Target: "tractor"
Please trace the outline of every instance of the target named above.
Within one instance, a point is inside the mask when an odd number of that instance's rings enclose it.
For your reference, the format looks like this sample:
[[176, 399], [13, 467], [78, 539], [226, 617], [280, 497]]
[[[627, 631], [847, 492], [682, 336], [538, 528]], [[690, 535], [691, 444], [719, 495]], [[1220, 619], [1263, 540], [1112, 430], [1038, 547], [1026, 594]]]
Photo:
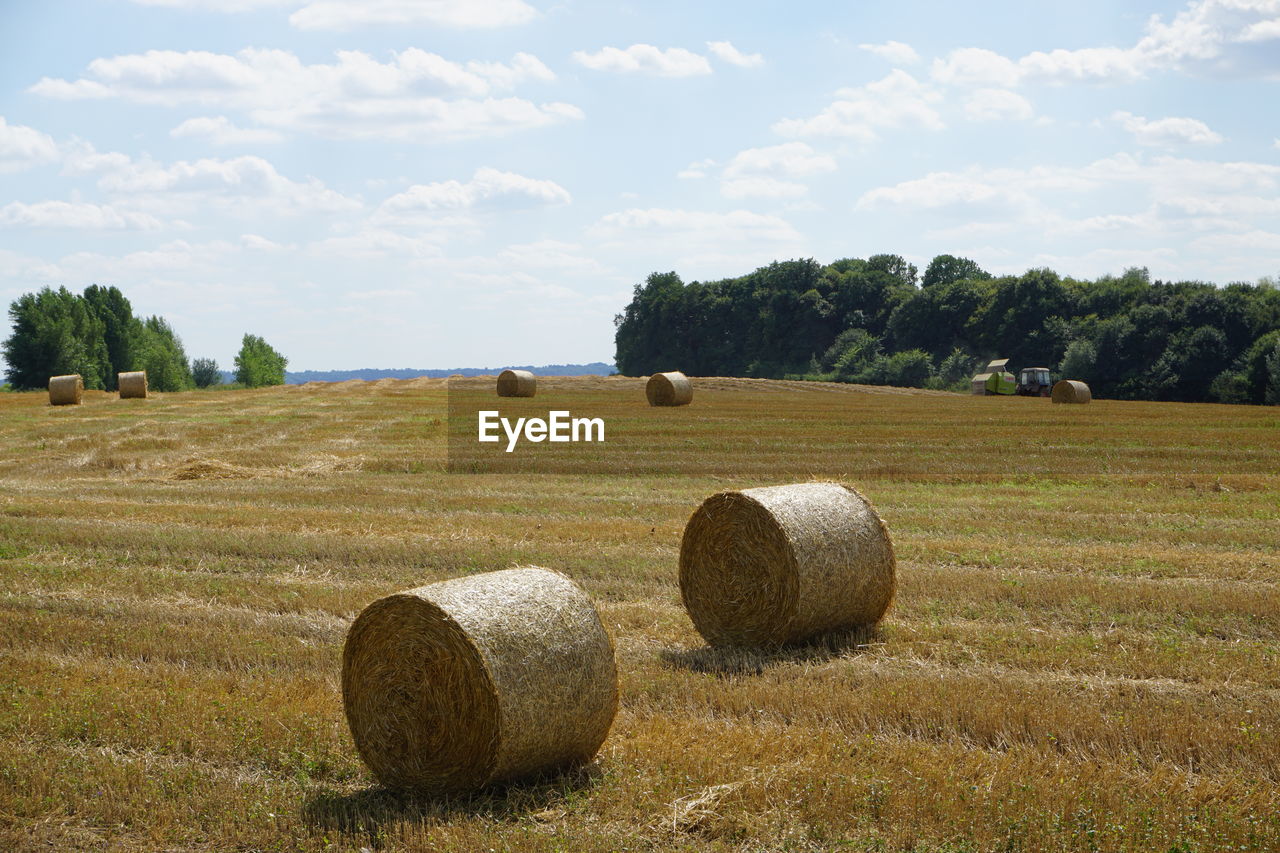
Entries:
[[971, 393], [975, 395], [1012, 395], [1050, 397], [1052, 384], [1049, 368], [1041, 367], [1022, 368], [1017, 379], [1005, 368], [1009, 359], [999, 359], [990, 361], [984, 372], [974, 376], [971, 381]]
[[1051, 397], [1052, 382], [1049, 369], [1042, 367], [1029, 367], [1022, 369], [1019, 373], [1015, 393], [1021, 396]]

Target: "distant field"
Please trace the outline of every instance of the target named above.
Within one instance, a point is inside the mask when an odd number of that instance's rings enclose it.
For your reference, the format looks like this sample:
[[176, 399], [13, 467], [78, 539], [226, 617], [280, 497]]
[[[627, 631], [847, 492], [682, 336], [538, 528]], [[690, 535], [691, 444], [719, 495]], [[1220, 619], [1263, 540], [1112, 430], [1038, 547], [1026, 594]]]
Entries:
[[[359, 850], [1192, 850], [1280, 850], [1280, 408], [1097, 401], [1087, 406], [900, 390], [753, 380], [696, 380], [694, 405], [669, 411], [646, 408], [639, 379], [543, 379], [536, 406], [606, 411], [616, 437], [644, 435], [627, 464], [607, 455], [573, 473], [445, 473], [446, 394], [443, 380], [385, 380], [232, 392], [168, 394], [133, 402], [90, 391], [82, 407], [48, 408], [44, 393], [0, 395], [0, 849]], [[518, 563], [562, 569], [594, 595], [618, 644], [622, 708], [597, 763], [577, 773], [456, 800], [425, 802], [380, 791], [355, 754], [342, 714], [337, 671], [346, 624], [373, 598], [414, 585]], [[675, 561], [684, 521], [714, 491], [813, 477], [855, 483], [891, 525], [899, 559], [899, 597], [879, 633], [864, 644], [759, 655], [710, 653], [680, 607]]]

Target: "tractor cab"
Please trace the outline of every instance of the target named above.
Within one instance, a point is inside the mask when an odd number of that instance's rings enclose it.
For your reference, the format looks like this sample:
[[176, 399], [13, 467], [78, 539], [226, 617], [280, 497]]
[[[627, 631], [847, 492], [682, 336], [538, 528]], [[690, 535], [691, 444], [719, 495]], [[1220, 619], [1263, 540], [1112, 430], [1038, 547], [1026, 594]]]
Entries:
[[1035, 396], [1048, 397], [1051, 393], [1052, 383], [1049, 369], [1042, 367], [1030, 367], [1021, 369], [1017, 382], [1016, 393], [1023, 396]]

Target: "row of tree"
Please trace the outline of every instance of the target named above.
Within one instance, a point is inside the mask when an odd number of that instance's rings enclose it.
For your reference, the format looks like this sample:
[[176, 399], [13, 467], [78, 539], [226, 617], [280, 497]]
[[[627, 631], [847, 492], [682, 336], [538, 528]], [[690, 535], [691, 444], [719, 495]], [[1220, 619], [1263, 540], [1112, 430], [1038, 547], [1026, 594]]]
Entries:
[[1280, 403], [1280, 290], [1273, 279], [1217, 287], [1203, 282], [1153, 282], [1144, 268], [1090, 281], [1062, 277], [1049, 269], [1033, 269], [1020, 276], [993, 277], [971, 260], [943, 254], [933, 259], [923, 274], [900, 256], [885, 254], [822, 265], [811, 259], [776, 262], [741, 277], [685, 284], [675, 272], [651, 274], [616, 320], [616, 368], [628, 376], [678, 368], [689, 374], [811, 378], [877, 384], [963, 389], [971, 375], [991, 357], [1009, 358], [1016, 368], [1035, 366], [1089, 382], [1096, 397], [1261, 403]]
[[[7, 366], [6, 379], [14, 390], [45, 388], [51, 375], [80, 374], [87, 389], [116, 390], [118, 372], [146, 370], [149, 387], [158, 391], [178, 391], [221, 384], [223, 377], [215, 359], [199, 358], [189, 362], [181, 340], [163, 317], [135, 317], [130, 302], [118, 288], [92, 285], [78, 295], [62, 287], [22, 295], [9, 306], [12, 333], [0, 347]], [[287, 359], [257, 336], [245, 334], [235, 362], [235, 381], [249, 387], [283, 384]]]

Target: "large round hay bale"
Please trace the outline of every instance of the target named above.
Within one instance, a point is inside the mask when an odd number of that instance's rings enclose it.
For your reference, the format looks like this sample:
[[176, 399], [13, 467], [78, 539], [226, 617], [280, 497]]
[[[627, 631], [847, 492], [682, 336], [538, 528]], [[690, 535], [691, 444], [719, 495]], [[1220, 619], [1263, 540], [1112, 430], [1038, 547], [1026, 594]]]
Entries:
[[1065, 403], [1086, 404], [1091, 401], [1091, 392], [1087, 384], [1080, 381], [1063, 379], [1054, 384], [1051, 393], [1052, 403]]
[[497, 397], [534, 397], [536, 393], [536, 377], [531, 371], [508, 369], [502, 371], [497, 380]]
[[645, 391], [647, 400], [651, 406], [682, 406], [690, 403], [692, 399], [692, 387], [688, 378], [682, 372], [674, 371], [653, 374], [647, 382]]
[[146, 398], [148, 394], [147, 376], [145, 371], [118, 372], [118, 387], [120, 399], [139, 398]]
[[836, 483], [818, 482], [722, 492], [707, 499], [688, 521], [681, 544], [679, 580], [683, 601], [696, 628], [711, 645], [764, 646], [797, 642], [823, 633], [872, 626], [880, 621], [893, 599], [896, 583], [896, 565], [892, 542], [886, 525], [868, 501], [852, 488]]
[[48, 384], [49, 399], [50, 405], [81, 405], [84, 387], [82, 377], [78, 374], [70, 374], [51, 377]]
[[564, 575], [539, 567], [523, 567], [436, 583], [374, 601], [358, 616], [349, 631], [343, 653], [342, 684], [346, 716], [360, 755], [384, 785], [436, 793], [467, 791], [492, 783], [580, 764], [592, 758], [604, 740], [617, 709], [618, 688], [613, 646], [589, 597]]

